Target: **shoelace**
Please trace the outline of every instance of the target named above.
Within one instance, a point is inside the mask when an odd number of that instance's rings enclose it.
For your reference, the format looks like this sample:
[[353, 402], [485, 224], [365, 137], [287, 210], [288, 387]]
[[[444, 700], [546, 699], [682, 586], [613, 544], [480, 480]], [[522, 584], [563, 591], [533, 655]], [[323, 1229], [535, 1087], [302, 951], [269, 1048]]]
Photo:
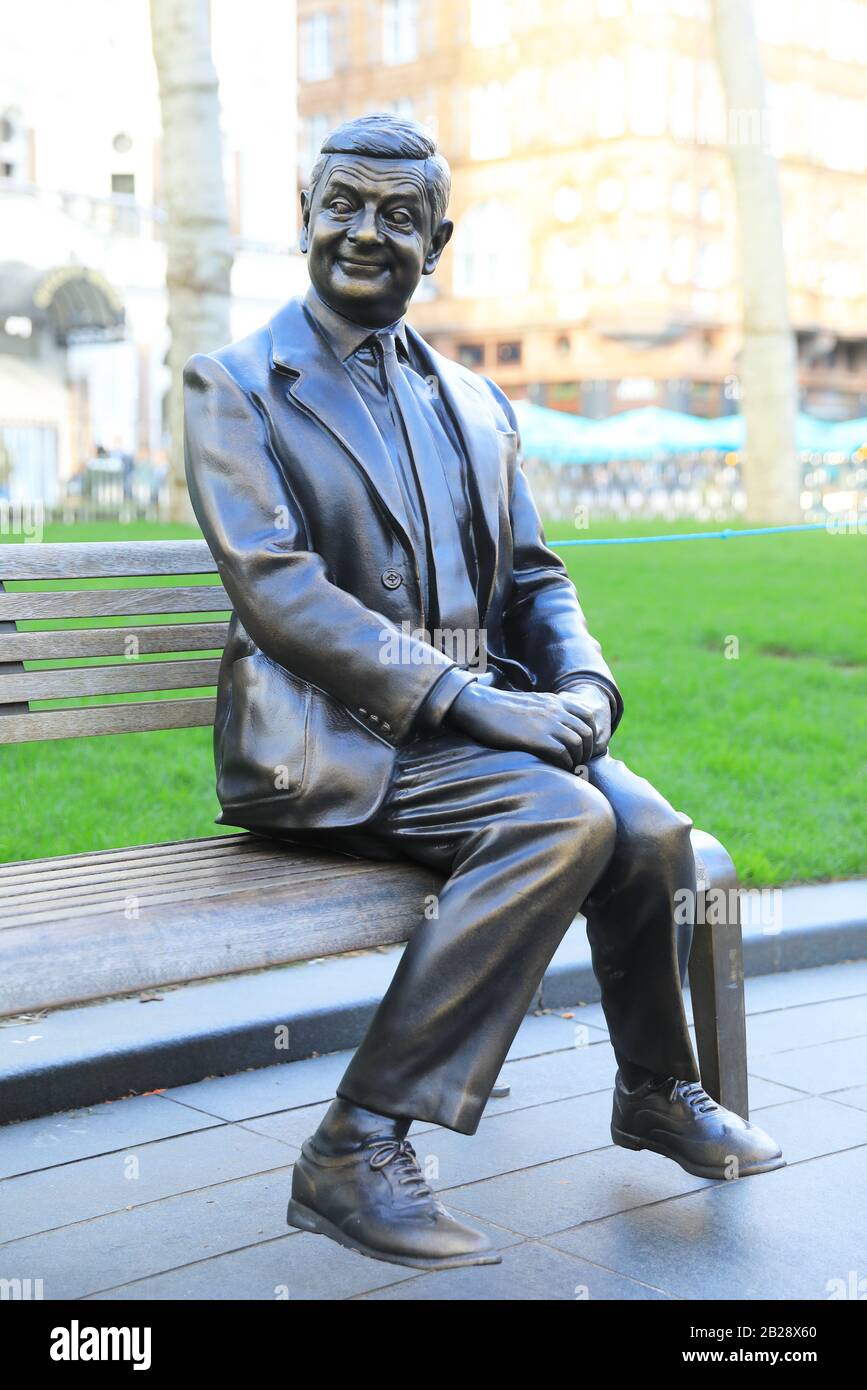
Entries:
[[410, 1141], [384, 1137], [371, 1140], [364, 1146], [370, 1150], [369, 1165], [371, 1169], [378, 1170], [393, 1164], [398, 1184], [413, 1189], [408, 1195], [415, 1200], [424, 1200], [432, 1197], [433, 1193], [424, 1180], [419, 1169], [415, 1151]]
[[719, 1108], [718, 1105], [698, 1083], [679, 1081], [675, 1078], [668, 1078], [665, 1084], [671, 1083], [671, 1088], [669, 1094], [669, 1101], [673, 1102], [679, 1098], [685, 1101], [700, 1113], [708, 1113]]

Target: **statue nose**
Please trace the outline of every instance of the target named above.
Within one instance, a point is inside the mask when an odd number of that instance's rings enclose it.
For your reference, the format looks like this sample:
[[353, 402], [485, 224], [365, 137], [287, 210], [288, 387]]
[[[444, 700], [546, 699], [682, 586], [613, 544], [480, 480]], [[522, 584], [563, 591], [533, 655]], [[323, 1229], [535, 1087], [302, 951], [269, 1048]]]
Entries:
[[348, 234], [350, 239], [355, 242], [378, 242], [383, 239], [377, 221], [375, 213], [372, 209], [365, 209], [354, 223]]

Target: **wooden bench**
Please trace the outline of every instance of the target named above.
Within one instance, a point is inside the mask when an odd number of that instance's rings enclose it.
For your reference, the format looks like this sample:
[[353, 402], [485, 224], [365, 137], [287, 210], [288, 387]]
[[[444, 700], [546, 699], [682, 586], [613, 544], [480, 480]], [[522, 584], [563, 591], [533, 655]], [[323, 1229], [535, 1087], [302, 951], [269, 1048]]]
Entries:
[[[0, 1017], [406, 940], [441, 879], [421, 867], [321, 853], [240, 832], [184, 841], [10, 863], [0, 866]], [[212, 725], [219, 656], [227, 635], [229, 602], [205, 542], [191, 541], [0, 545], [0, 745]], [[747, 1100], [742, 945], [737, 910], [726, 925], [696, 927], [689, 967], [702, 1084], [712, 1095], [746, 1118]], [[734, 868], [722, 845], [698, 829], [692, 835], [701, 891], [738, 889]], [[138, 587], [74, 586], [79, 581], [139, 579], [151, 581]], [[96, 696], [126, 699], [62, 708], [44, 708], [45, 702], [87, 699]]]

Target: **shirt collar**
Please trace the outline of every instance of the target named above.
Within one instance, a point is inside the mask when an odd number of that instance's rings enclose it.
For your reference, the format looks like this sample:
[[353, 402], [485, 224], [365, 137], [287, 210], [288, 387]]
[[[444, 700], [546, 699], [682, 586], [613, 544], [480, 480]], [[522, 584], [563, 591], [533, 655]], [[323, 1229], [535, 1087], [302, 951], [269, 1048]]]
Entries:
[[373, 330], [367, 326], [356, 323], [335, 311], [324, 301], [311, 284], [304, 299], [304, 307], [323, 333], [338, 358], [344, 362], [376, 332], [388, 331], [394, 334], [398, 348], [408, 360], [409, 354], [404, 317], [399, 319], [385, 329]]

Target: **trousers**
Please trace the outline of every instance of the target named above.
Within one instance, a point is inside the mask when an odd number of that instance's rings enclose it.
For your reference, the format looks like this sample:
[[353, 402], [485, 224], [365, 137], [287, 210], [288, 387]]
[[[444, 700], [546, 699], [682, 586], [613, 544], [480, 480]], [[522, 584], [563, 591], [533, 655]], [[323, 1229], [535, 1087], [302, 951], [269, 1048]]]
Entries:
[[[364, 826], [364, 839], [388, 856], [408, 857], [443, 873], [446, 879], [432, 909], [414, 929], [389, 987], [337, 1089], [338, 1096], [384, 1115], [434, 1122], [466, 1134], [474, 1134], [509, 1049], [557, 946], [579, 910], [585, 913], [593, 966], [615, 1056], [629, 1085], [629, 1070], [700, 1080], [681, 997], [693, 926], [675, 926], [675, 893], [686, 888], [695, 903], [695, 871], [688, 817], [674, 810], [653, 786], [608, 753], [589, 761], [585, 777], [564, 771], [527, 753], [486, 748], [458, 732], [440, 732], [418, 738], [402, 750], [388, 794], [375, 817]], [[333, 846], [353, 849], [350, 834]]]

